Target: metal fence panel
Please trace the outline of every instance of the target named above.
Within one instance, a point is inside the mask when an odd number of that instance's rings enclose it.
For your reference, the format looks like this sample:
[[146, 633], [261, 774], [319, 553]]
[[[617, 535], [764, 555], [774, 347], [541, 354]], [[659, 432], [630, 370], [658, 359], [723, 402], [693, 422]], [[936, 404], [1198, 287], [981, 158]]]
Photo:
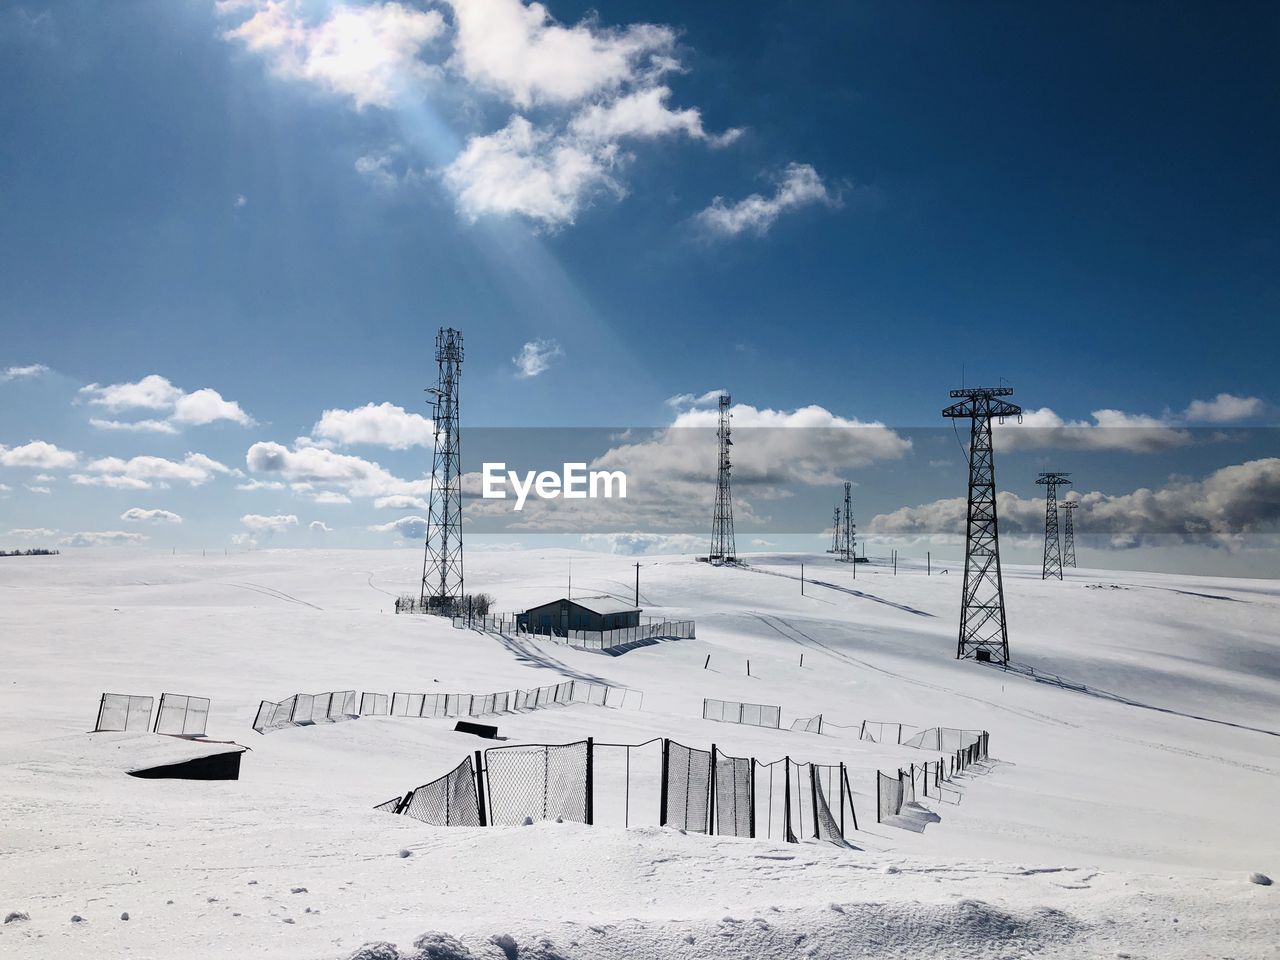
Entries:
[[687, 747], [674, 741], [668, 741], [667, 758], [664, 771], [666, 798], [663, 820], [665, 824], [679, 827], [690, 832], [707, 834], [711, 778], [711, 752]]
[[877, 770], [877, 822], [900, 813], [903, 802], [903, 786], [899, 776], [888, 776]]
[[715, 777], [715, 807], [714, 828], [715, 834], [742, 837], [754, 837], [752, 783], [751, 776], [753, 761], [748, 758], [729, 757], [717, 752], [714, 763]]
[[469, 756], [453, 770], [441, 777], [415, 789], [403, 813], [425, 823], [441, 826], [480, 826], [480, 819], [472, 760]]
[[178, 736], [205, 736], [207, 720], [211, 702], [206, 698], [162, 693], [157, 714], [154, 732], [162, 734]]
[[842, 786], [839, 767], [828, 765], [811, 765], [811, 785], [816, 813], [815, 838], [820, 840], [844, 845], [844, 834], [839, 822], [832, 813], [829, 798], [835, 801], [837, 809], [841, 809], [842, 799]]
[[154, 697], [102, 693], [94, 732], [146, 731], [151, 730], [151, 718], [154, 702]]
[[359, 712], [361, 716], [387, 716], [389, 711], [389, 699], [387, 695], [374, 693], [361, 693]]
[[535, 821], [556, 819], [587, 823], [587, 741], [561, 745], [526, 745], [492, 748], [485, 751], [485, 764], [491, 822], [498, 825], [519, 825], [528, 817]]

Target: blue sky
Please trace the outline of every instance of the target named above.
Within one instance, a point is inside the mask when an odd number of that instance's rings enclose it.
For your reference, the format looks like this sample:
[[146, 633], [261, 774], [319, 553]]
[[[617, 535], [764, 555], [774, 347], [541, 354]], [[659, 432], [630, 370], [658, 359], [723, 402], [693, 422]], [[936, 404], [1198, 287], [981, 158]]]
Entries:
[[[1005, 377], [1046, 437], [1009, 476], [1009, 488], [1032, 500], [1037, 458], [1059, 469], [1102, 455], [1078, 490], [1118, 498], [1251, 463], [1244, 511], [1200, 490], [1216, 536], [1274, 529], [1274, 361], [1280, 341], [1280, 89], [1274, 5], [1081, 5], [553, 3], [542, 9], [511, 0], [381, 3], [282, 0], [23, 3], [0, 10], [0, 274], [1, 369], [48, 368], [0, 382], [0, 530], [41, 530], [49, 543], [84, 533], [136, 532], [154, 546], [226, 546], [233, 536], [277, 543], [384, 544], [402, 530], [369, 530], [421, 512], [373, 501], [415, 494], [430, 453], [419, 444], [434, 329], [450, 323], [466, 333], [463, 408], [467, 426], [545, 428], [699, 423], [700, 405], [668, 398], [731, 389], [746, 425], [815, 425], [794, 412], [816, 405], [838, 424], [881, 422], [899, 432], [936, 427], [950, 386]], [[925, 435], [904, 454], [860, 453], [832, 466], [856, 477], [874, 516], [963, 494], [962, 468], [930, 467]], [[1275, 573], [1270, 555], [1215, 543], [1186, 554], [1194, 569]], [[1081, 430], [1199, 430], [1144, 454]], [[284, 472], [252, 468], [273, 461], [257, 444], [280, 444], [291, 458]], [[835, 499], [823, 477], [791, 478], [824, 504]], [[183, 523], [122, 519], [133, 508], [179, 514]], [[1222, 426], [1260, 428], [1238, 443], [1212, 438]], [[297, 518], [255, 531], [242, 516]], [[342, 456], [378, 464], [393, 480], [366, 472]], [[1134, 553], [1103, 543], [1096, 562]], [[903, 536], [935, 525], [916, 516]]]

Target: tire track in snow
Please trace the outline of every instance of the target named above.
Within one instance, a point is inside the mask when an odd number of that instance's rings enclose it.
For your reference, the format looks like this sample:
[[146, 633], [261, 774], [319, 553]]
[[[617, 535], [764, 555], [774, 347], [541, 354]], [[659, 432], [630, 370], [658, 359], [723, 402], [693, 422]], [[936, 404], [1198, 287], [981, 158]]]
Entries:
[[228, 582], [223, 584], [253, 591], [272, 598], [306, 606], [316, 610], [323, 610], [320, 607], [284, 593], [276, 589], [257, 584]]
[[1052, 725], [1078, 729], [1080, 725], [1045, 714], [1011, 706], [959, 691], [953, 688], [912, 677], [877, 666], [832, 647], [772, 615], [753, 613], [755, 617], [785, 638], [804, 647], [808, 644], [784, 631], [775, 621], [782, 622], [786, 629], [802, 637], [815, 648], [837, 658], [880, 674], [925, 688], [983, 704], [1024, 718]]

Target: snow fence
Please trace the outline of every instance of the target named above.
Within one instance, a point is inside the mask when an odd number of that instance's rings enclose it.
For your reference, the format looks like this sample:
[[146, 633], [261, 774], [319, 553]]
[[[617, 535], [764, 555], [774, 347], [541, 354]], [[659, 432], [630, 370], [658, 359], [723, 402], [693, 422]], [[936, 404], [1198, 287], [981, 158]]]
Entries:
[[858, 825], [844, 765], [803, 763], [787, 758], [765, 764], [753, 758], [725, 756], [714, 744], [708, 751], [660, 738], [637, 744], [602, 744], [590, 739], [565, 744], [513, 745], [477, 751], [444, 776], [375, 807], [381, 811], [405, 815], [439, 826], [513, 825], [540, 820], [559, 820], [626, 827], [647, 824], [674, 826], [693, 834], [775, 838], [792, 842], [808, 837], [843, 844], [847, 811], [854, 830]]
[[703, 703], [703, 718], [712, 720], [779, 729], [780, 725], [781, 710], [780, 706], [738, 702], [704, 698]]
[[154, 697], [103, 693], [101, 699], [94, 732], [149, 731], [154, 701]]
[[397, 692], [392, 695], [389, 715], [400, 717], [480, 717], [535, 710], [557, 705], [580, 703], [625, 709], [642, 709], [643, 691], [575, 680], [536, 688], [484, 694], [414, 693]]
[[312, 694], [296, 694], [281, 702], [261, 701], [252, 727], [255, 731], [262, 733], [288, 726], [310, 725], [324, 721], [334, 722], [359, 716], [355, 690], [348, 690]]
[[917, 797], [941, 797], [943, 783], [951, 780], [974, 764], [989, 759], [989, 732], [978, 731], [972, 742], [955, 752], [945, 760], [927, 761], [923, 764], [910, 764], [906, 770], [900, 768], [894, 776], [877, 770], [877, 822], [884, 822], [901, 814], [905, 805], [917, 802]]

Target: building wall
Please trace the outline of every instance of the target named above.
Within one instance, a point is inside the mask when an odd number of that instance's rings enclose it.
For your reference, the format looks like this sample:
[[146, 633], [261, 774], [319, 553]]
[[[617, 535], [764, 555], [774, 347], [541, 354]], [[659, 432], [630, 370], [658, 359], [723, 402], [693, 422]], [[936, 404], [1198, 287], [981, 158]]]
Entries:
[[521, 627], [536, 633], [561, 633], [565, 630], [603, 631], [639, 625], [639, 611], [630, 611], [606, 614], [599, 614], [571, 601], [562, 600], [530, 608], [518, 617]]

